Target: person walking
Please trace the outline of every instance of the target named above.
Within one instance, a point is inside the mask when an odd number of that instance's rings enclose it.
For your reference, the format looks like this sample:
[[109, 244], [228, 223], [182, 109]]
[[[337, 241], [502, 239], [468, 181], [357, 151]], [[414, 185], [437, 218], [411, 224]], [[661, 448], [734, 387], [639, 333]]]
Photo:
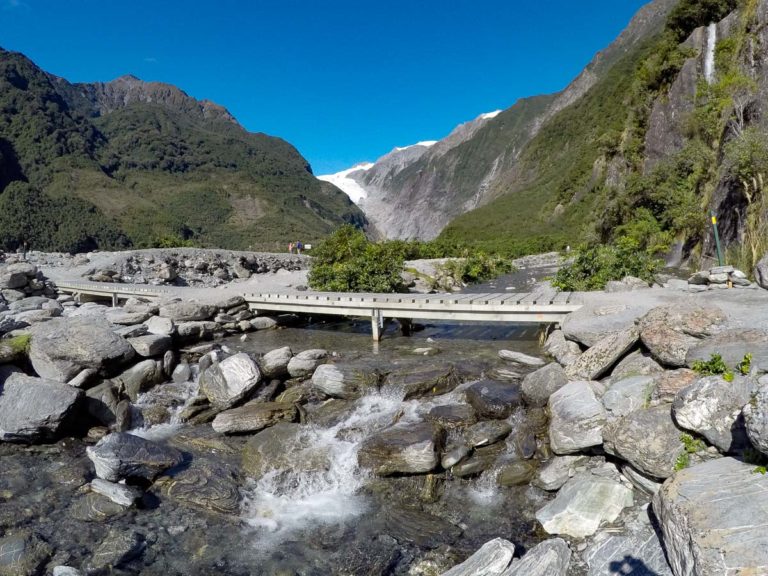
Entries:
[[290, 254], [293, 254], [294, 246], [293, 242], [290, 242], [288, 246], [288, 250]]
[[297, 250], [297, 254], [299, 254], [300, 255], [303, 248], [303, 244], [301, 241], [297, 241], [296, 246]]

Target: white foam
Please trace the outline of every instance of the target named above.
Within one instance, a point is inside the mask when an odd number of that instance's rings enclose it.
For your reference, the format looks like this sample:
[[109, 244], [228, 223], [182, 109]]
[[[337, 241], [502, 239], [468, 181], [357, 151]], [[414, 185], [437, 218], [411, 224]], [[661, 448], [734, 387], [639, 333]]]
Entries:
[[707, 44], [704, 65], [704, 75], [706, 80], [710, 85], [714, 81], [715, 67], [715, 53], [717, 38], [717, 23], [711, 23], [707, 29]]

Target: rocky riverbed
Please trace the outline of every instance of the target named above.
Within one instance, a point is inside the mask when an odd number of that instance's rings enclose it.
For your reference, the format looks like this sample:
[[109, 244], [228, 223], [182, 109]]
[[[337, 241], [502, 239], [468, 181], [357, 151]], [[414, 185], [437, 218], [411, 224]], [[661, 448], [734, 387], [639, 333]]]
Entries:
[[[768, 292], [756, 287], [697, 291], [685, 282], [669, 280], [665, 287], [645, 288], [630, 280], [608, 292], [584, 295], [584, 305], [543, 341], [531, 327], [428, 324], [410, 338], [400, 337], [394, 328], [373, 348], [367, 323], [334, 318], [316, 324], [294, 316], [264, 317], [224, 291], [217, 300], [130, 301], [116, 309], [55, 294], [55, 287], [34, 264], [13, 263], [0, 266], [0, 457], [0, 575], [155, 574], [543, 575], [768, 573], [768, 538], [762, 529], [768, 479], [763, 473], [768, 451]], [[727, 372], [721, 375], [711, 356], [718, 353]]]

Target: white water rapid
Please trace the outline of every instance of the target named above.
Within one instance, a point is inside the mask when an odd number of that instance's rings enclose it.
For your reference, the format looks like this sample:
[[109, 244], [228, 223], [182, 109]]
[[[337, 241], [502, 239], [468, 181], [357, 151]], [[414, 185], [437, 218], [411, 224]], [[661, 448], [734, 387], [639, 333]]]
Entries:
[[717, 38], [717, 23], [711, 23], [707, 29], [707, 45], [704, 63], [704, 74], [706, 81], [710, 84], [712, 84], [714, 80], [715, 70], [715, 54]]

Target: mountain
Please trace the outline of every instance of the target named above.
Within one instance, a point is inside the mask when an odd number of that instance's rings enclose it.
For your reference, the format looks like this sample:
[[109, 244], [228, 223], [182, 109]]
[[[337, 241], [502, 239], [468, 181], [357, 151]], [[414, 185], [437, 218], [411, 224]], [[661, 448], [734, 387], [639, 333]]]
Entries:
[[172, 85], [124, 76], [110, 82], [74, 84], [45, 72], [23, 55], [0, 49], [0, 247], [12, 248], [26, 240], [33, 248], [71, 250], [186, 243], [227, 248], [276, 248], [295, 240], [314, 241], [346, 222], [362, 226], [367, 222], [361, 211], [337, 187], [314, 178], [307, 162], [293, 146], [281, 139], [244, 130], [225, 108], [206, 100], [198, 101]]
[[657, 0], [641, 9], [622, 33], [609, 47], [597, 54], [580, 75], [560, 93], [521, 99], [509, 109], [481, 115], [474, 120], [458, 126], [447, 137], [431, 146], [403, 156], [396, 150], [378, 160], [368, 170], [348, 172], [347, 179], [362, 187], [366, 198], [359, 202], [370, 221], [385, 237], [432, 239], [457, 217], [483, 205], [506, 193], [510, 183], [519, 179], [516, 166], [528, 143], [560, 112], [577, 102], [605, 77], [622, 59], [635, 52], [648, 38], [661, 30], [676, 0]]

